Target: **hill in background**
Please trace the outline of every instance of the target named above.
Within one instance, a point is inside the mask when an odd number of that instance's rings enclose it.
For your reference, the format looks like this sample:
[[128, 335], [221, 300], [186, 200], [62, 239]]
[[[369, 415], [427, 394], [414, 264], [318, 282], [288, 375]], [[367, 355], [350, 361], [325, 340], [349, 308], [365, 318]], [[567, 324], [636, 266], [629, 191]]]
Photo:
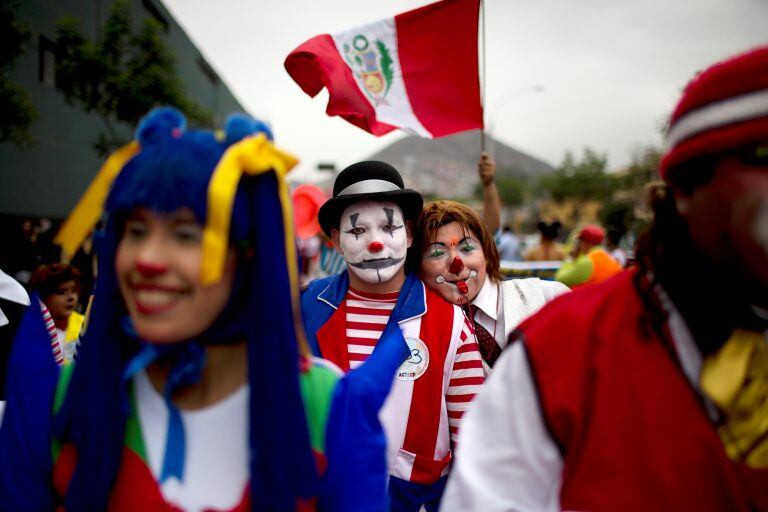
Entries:
[[[408, 136], [369, 156], [368, 159], [385, 161], [399, 170], [403, 176], [407, 187], [414, 188], [429, 197], [462, 199], [471, 197], [479, 181], [476, 168], [480, 153], [480, 131], [474, 130], [438, 139], [429, 139], [416, 136]], [[539, 159], [520, 151], [492, 138], [486, 133], [486, 146], [488, 153], [495, 158], [497, 165], [497, 179], [513, 179], [527, 181], [555, 171], [551, 165]]]

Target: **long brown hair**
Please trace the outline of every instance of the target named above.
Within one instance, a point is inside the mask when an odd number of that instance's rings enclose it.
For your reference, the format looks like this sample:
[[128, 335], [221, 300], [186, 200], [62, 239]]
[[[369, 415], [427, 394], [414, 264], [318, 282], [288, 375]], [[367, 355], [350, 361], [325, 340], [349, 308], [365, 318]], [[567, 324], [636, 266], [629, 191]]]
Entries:
[[655, 214], [649, 229], [638, 239], [636, 251], [638, 271], [634, 279], [634, 284], [645, 307], [645, 314], [642, 320], [642, 327], [650, 328], [663, 339], [667, 336], [665, 330], [668, 314], [659, 299], [656, 290], [658, 285], [665, 291], [685, 319], [696, 343], [705, 355], [718, 349], [731, 332], [733, 318], [741, 316], [744, 306], [741, 293], [731, 293], [732, 300], [712, 300], [713, 290], [729, 290], [732, 284], [696, 249], [690, 235], [688, 224], [678, 211], [675, 200], [675, 189], [686, 196], [712, 179], [716, 171], [717, 158], [698, 158], [680, 166], [670, 176], [671, 184], [655, 183], [648, 186], [648, 202]]
[[483, 250], [486, 262], [486, 271], [490, 279], [494, 282], [501, 282], [500, 266], [500, 258], [493, 237], [484, 221], [474, 210], [458, 202], [446, 200], [441, 200], [427, 203], [419, 216], [414, 232], [414, 241], [410, 255], [411, 270], [419, 271], [422, 254], [428, 245], [435, 241], [438, 229], [452, 222], [458, 222], [466, 233], [470, 231], [477, 236]]

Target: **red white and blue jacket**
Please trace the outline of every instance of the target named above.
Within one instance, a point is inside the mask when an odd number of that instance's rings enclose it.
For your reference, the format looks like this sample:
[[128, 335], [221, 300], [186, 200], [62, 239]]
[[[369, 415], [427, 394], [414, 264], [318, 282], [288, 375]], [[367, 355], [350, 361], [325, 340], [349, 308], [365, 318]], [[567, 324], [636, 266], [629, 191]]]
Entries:
[[[414, 380], [403, 380], [395, 375], [381, 377], [395, 379], [380, 414], [387, 442], [387, 461], [390, 473], [389, 490], [391, 509], [401, 511], [436, 510], [443, 492], [452, 456], [451, 432], [461, 419], [450, 413], [449, 401], [458, 399], [447, 391], [457, 383], [450, 381], [457, 358], [465, 358], [470, 350], [477, 357], [465, 362], [482, 370], [482, 363], [473, 334], [467, 335], [466, 320], [462, 310], [426, 288], [416, 276], [409, 275], [400, 291], [397, 305], [391, 315], [388, 327], [396, 325], [404, 338], [416, 338], [424, 343], [429, 353], [429, 364], [424, 374]], [[315, 353], [333, 362], [347, 372], [350, 367], [347, 354], [345, 298], [349, 285], [347, 271], [312, 283], [302, 296], [302, 314], [309, 343]], [[373, 358], [387, 333], [386, 329], [374, 351]]]

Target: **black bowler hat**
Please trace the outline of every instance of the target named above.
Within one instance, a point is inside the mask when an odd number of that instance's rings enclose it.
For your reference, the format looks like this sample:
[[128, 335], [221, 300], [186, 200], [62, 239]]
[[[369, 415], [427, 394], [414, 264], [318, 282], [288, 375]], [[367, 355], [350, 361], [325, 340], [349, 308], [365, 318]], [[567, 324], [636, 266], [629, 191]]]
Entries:
[[423, 202], [421, 194], [411, 189], [405, 189], [403, 179], [396, 169], [387, 163], [379, 161], [363, 161], [351, 165], [340, 172], [335, 181], [333, 191], [333, 197], [327, 200], [320, 209], [318, 215], [319, 222], [326, 235], [331, 236], [331, 230], [339, 227], [341, 215], [346, 207], [354, 203], [365, 200], [388, 201], [395, 203], [403, 210], [404, 220], [415, 220], [422, 208]]

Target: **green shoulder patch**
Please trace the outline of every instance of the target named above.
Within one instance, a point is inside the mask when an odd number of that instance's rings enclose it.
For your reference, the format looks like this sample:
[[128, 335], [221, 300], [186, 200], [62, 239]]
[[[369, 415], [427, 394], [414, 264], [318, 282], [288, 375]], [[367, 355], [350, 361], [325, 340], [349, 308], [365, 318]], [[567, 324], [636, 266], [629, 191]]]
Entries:
[[324, 453], [326, 427], [334, 390], [337, 382], [344, 373], [331, 362], [312, 356], [312, 364], [308, 371], [300, 373], [300, 384], [307, 420], [312, 448], [320, 453]]

